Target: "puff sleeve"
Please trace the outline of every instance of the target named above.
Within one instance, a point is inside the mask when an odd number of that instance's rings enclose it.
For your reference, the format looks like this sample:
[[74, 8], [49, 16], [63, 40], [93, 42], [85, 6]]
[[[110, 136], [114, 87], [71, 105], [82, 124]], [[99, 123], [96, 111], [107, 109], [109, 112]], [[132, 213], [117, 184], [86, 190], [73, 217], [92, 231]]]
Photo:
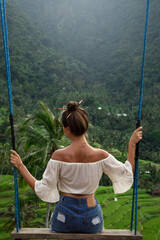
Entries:
[[110, 154], [102, 164], [103, 164], [103, 172], [108, 175], [108, 176], [111, 180], [113, 184], [113, 187], [115, 194], [119, 193], [123, 193], [129, 190], [131, 187], [133, 183], [133, 176], [132, 167], [129, 161], [127, 159], [125, 163], [123, 163], [119, 161]]
[[56, 162], [54, 160], [50, 159], [45, 170], [43, 175], [42, 180], [36, 180], [35, 185], [35, 192], [39, 198], [46, 202], [51, 202], [53, 203], [59, 201], [59, 193], [57, 187], [57, 185], [59, 177], [59, 173], [60, 165]]

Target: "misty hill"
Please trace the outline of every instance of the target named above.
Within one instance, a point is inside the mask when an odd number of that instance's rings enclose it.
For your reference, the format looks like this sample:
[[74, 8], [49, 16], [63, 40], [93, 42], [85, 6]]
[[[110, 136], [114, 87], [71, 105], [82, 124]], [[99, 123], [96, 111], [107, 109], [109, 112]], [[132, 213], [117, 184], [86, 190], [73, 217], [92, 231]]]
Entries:
[[[6, 8], [7, 12], [8, 32], [9, 38], [10, 58], [13, 93], [13, 99], [15, 106], [15, 110], [21, 107], [21, 111], [30, 112], [32, 108], [35, 108], [38, 100], [42, 100], [53, 106], [61, 92], [67, 91], [73, 92], [77, 87], [77, 82], [82, 81], [84, 86], [85, 86], [88, 75], [86, 65], [72, 59], [71, 57], [66, 57], [58, 50], [54, 44], [42, 31], [37, 29], [30, 21], [23, 12], [14, 5], [7, 1], [7, 5]], [[5, 72], [5, 67], [4, 52], [2, 38], [2, 34], [1, 32], [0, 45], [0, 55], [2, 56], [0, 64], [0, 92], [1, 96], [0, 103], [0, 108], [3, 106], [8, 106], [8, 101], [7, 84]]]
[[[50, 0], [46, 1], [40, 0], [15, 0], [35, 25], [41, 28], [52, 40], [58, 49], [64, 53], [77, 59], [86, 64], [94, 81], [103, 83], [103, 87], [107, 88], [118, 102], [123, 101], [128, 102], [132, 97], [132, 103], [137, 104], [135, 100], [135, 94], [137, 98], [139, 93], [137, 90], [140, 82], [141, 67], [143, 44], [146, 6], [146, 1], [132, 0], [81, 0], [68, 0], [54, 1]], [[159, 0], [151, 0], [149, 23], [146, 62], [145, 75], [146, 79], [144, 88], [150, 88], [159, 89], [159, 84], [160, 74], [158, 73], [160, 52], [160, 23], [159, 19], [160, 11], [160, 4]], [[157, 94], [157, 90], [154, 90], [154, 94]], [[114, 95], [121, 93], [119, 97]], [[151, 94], [147, 92], [148, 97]]]
[[[130, 0], [108, 1], [110, 0], [60, 0], [48, 1], [38, 0], [7, 0], [7, 11], [12, 80], [13, 88], [13, 97], [15, 108], [17, 115], [22, 117], [24, 113], [29, 112], [30, 113], [37, 108], [36, 102], [41, 99], [51, 107], [61, 107], [69, 100], [79, 100], [84, 99], [84, 106], [88, 110], [91, 122], [94, 126], [91, 136], [93, 140], [103, 144], [103, 146], [117, 146], [122, 152], [126, 151], [128, 138], [133, 128], [134, 129], [137, 116], [143, 42], [145, 15], [146, 1]], [[148, 156], [156, 162], [160, 160], [160, 149], [159, 151], [160, 138], [159, 123], [160, 119], [159, 110], [160, 100], [159, 96], [160, 84], [159, 62], [160, 52], [159, 20], [160, 6], [159, 0], [153, 0], [151, 3], [148, 34], [145, 73], [143, 105], [143, 125], [147, 130], [144, 136], [144, 141], [141, 146], [145, 151], [141, 157], [148, 159]], [[3, 59], [0, 63], [0, 92], [1, 96], [0, 103], [0, 111], [2, 106], [8, 107], [7, 91], [6, 80], [4, 80], [4, 58], [2, 38], [0, 38], [0, 53]]]

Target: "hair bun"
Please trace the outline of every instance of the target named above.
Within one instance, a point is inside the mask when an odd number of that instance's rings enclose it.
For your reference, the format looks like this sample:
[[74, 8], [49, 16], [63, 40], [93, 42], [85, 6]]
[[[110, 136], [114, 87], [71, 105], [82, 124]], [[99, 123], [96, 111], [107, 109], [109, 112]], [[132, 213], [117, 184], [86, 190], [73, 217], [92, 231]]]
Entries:
[[79, 104], [79, 103], [72, 101], [68, 103], [67, 108], [68, 111], [74, 111], [78, 108]]

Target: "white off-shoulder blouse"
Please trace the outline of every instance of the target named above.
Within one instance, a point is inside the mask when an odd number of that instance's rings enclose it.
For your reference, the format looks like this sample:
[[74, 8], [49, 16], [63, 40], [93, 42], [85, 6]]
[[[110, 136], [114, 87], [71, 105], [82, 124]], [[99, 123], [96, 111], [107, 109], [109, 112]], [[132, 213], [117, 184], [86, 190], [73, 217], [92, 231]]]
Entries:
[[130, 189], [133, 183], [133, 176], [132, 167], [128, 159], [124, 164], [116, 159], [110, 153], [107, 158], [95, 162], [85, 163], [73, 163], [50, 159], [43, 175], [42, 181], [36, 180], [35, 185], [35, 191], [39, 198], [46, 202], [55, 202], [59, 201], [59, 190], [63, 192], [75, 194], [91, 194], [95, 192], [99, 185], [99, 182], [102, 176], [103, 172], [108, 175], [112, 182], [115, 194], [119, 193], [123, 193]]

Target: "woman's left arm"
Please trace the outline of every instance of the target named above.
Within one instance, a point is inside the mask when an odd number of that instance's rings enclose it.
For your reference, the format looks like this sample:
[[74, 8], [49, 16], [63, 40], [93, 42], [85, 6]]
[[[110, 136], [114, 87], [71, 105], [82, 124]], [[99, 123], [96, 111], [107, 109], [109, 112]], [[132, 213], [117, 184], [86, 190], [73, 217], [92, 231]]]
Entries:
[[24, 178], [30, 187], [34, 190], [35, 190], [35, 182], [36, 180], [31, 174], [25, 166], [22, 161], [20, 157], [17, 153], [16, 151], [12, 150], [11, 151], [11, 163], [19, 170], [21, 174]]

